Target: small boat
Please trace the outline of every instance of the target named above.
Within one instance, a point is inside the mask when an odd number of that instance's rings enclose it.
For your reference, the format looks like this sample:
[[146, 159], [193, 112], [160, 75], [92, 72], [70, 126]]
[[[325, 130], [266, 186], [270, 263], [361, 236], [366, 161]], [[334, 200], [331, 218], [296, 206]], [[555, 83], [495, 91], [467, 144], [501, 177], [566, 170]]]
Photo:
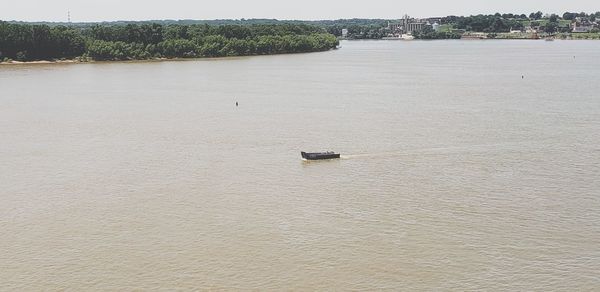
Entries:
[[339, 153], [335, 153], [331, 151], [327, 151], [329, 152], [321, 152], [313, 153], [301, 152], [301, 155], [303, 159], [310, 160], [317, 160], [332, 159], [336, 159], [340, 158], [340, 154]]

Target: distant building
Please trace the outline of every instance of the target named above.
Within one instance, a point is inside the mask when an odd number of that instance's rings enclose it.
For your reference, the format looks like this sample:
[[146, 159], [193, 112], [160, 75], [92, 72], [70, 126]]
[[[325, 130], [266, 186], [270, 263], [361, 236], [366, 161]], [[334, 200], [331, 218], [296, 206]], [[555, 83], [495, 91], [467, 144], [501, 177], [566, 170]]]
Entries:
[[531, 27], [526, 27], [525, 30], [526, 33], [537, 33], [537, 30]]
[[429, 23], [432, 24], [436, 23], [441, 24], [442, 22], [442, 17], [431, 17], [429, 18], [423, 19], [424, 21]]
[[342, 29], [341, 31], [342, 37], [346, 38], [348, 34], [348, 29]]
[[425, 22], [420, 22], [419, 20], [413, 19], [405, 19], [405, 32], [411, 34], [414, 32], [422, 31], [426, 24]]
[[427, 26], [431, 26], [434, 30], [438, 30], [440, 26], [438, 20], [441, 18], [437, 18], [421, 19], [411, 18], [407, 15], [406, 15], [397, 22], [394, 23], [388, 22], [388, 26], [385, 30], [387, 33], [388, 37], [397, 37], [401, 36], [405, 34], [412, 34], [419, 31], [423, 30]]
[[408, 15], [405, 15], [401, 22], [403, 27], [404, 33], [413, 34], [411, 33], [418, 32], [424, 29], [426, 25], [430, 25], [428, 23], [419, 19], [411, 18], [410, 19]]
[[394, 23], [388, 22], [388, 30], [391, 34], [398, 35], [402, 33], [403, 29], [403, 27], [401, 23]]
[[573, 24], [572, 32], [577, 33], [586, 33], [592, 30], [593, 26], [591, 25], [578, 25], [577, 21], [576, 23], [575, 21]]

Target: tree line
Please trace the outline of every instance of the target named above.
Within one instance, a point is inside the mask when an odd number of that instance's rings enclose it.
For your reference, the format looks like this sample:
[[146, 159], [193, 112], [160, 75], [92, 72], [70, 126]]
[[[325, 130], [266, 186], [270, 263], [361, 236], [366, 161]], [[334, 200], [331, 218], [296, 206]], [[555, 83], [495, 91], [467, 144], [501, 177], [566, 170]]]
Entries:
[[463, 17], [451, 16], [445, 17], [442, 21], [453, 25], [455, 28], [470, 31], [494, 33], [509, 32], [511, 29], [516, 30], [522, 30], [526, 25], [537, 28], [541, 31], [548, 33], [561, 32], [570, 32], [570, 22], [574, 21], [578, 18], [588, 21], [596, 21], [600, 16], [600, 12], [592, 13], [588, 14], [584, 12], [577, 13], [569, 12], [565, 12], [562, 16], [555, 14], [545, 14], [540, 11], [528, 14], [530, 15], [520, 14], [511, 14], [513, 13], [503, 14], [498, 13], [491, 15], [475, 15]]
[[461, 38], [461, 34], [455, 32], [445, 31], [436, 31], [430, 26], [425, 26], [421, 31], [417, 31], [413, 33], [413, 36], [417, 39], [426, 39], [430, 40], [435, 39], [459, 39]]
[[303, 24], [274, 24], [226, 25], [191, 24], [191, 25], [147, 23], [131, 23], [124, 25], [108, 25], [96, 24], [89, 26], [76, 26], [14, 23], [0, 22], [0, 60], [9, 59], [21, 61], [81, 58], [97, 60], [136, 60], [158, 58], [212, 57], [257, 55], [323, 51], [337, 47], [339, 43], [336, 37], [321, 27]]
[[460, 17], [456, 18], [453, 24], [458, 29], [463, 29], [467, 31], [488, 32], [508, 32], [512, 29], [523, 29], [524, 27], [523, 23], [520, 21], [524, 18], [505, 18], [499, 15], [474, 15], [476, 16]]

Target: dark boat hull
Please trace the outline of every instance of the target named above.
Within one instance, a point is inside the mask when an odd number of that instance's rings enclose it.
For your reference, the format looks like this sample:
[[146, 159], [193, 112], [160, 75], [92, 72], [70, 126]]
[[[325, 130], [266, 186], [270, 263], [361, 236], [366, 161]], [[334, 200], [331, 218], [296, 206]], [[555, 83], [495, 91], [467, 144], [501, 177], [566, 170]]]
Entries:
[[340, 154], [331, 152], [310, 153], [303, 152], [301, 152], [302, 158], [308, 160], [321, 160], [332, 159], [336, 159], [340, 158]]

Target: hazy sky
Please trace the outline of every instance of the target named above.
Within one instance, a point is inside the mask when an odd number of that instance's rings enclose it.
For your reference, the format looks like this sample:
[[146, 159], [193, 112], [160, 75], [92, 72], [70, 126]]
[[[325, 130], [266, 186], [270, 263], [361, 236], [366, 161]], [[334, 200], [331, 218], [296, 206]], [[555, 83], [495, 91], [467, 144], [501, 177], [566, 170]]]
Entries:
[[416, 0], [408, 1], [380, 0], [345, 1], [339, 0], [298, 0], [294, 1], [276, 0], [218, 0], [208, 1], [174, 0], [165, 1], [145, 0], [0, 0], [0, 20], [45, 21], [67, 21], [67, 11], [71, 12], [72, 22], [87, 21], [135, 20], [172, 19], [230, 19], [253, 18], [303, 19], [374, 18], [399, 18], [405, 13], [416, 17], [458, 15], [501, 12], [502, 13], [528, 13], [540, 10], [546, 13], [562, 13], [566, 11], [592, 12], [600, 11], [600, 0], [549, 0], [543, 1], [521, 0], [471, 0], [437, 1]]

